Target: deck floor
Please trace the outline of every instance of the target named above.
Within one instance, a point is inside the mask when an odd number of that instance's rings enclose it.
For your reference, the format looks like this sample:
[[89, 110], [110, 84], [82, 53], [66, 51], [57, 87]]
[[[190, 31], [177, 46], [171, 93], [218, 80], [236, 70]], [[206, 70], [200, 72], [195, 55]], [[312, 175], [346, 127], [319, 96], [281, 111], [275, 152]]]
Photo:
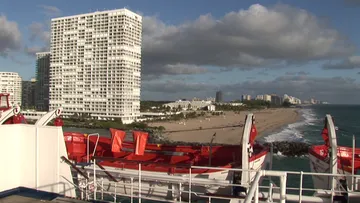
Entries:
[[83, 201], [74, 199], [66, 198], [62, 198], [58, 197], [52, 200], [48, 200], [40, 198], [36, 198], [19, 195], [10, 195], [12, 196], [5, 197], [0, 199], [0, 203], [86, 203], [86, 201]]

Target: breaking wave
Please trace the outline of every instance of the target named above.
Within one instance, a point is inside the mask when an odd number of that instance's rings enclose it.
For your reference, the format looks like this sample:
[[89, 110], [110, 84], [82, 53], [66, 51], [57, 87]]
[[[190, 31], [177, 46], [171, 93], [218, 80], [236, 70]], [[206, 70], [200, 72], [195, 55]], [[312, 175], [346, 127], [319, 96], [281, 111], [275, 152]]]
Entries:
[[310, 126], [315, 125], [316, 121], [320, 120], [316, 117], [316, 116], [315, 112], [311, 109], [300, 109], [299, 112], [300, 113], [302, 117], [301, 121], [299, 121], [295, 123], [289, 124], [278, 132], [276, 132], [265, 137], [264, 138], [266, 142], [284, 141], [295, 142], [305, 142], [307, 141], [302, 133], [300, 129], [301, 128], [305, 126]]

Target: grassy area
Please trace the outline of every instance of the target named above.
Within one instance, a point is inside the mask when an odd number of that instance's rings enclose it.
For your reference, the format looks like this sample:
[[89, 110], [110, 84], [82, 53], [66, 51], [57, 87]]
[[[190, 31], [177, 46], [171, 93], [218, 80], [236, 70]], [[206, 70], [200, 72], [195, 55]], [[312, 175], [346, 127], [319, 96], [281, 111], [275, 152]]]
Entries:
[[106, 129], [113, 128], [125, 130], [132, 130], [141, 129], [143, 130], [145, 129], [163, 131], [166, 129], [162, 126], [154, 127], [150, 127], [147, 123], [141, 122], [136, 122], [129, 124], [123, 124], [121, 121], [117, 120], [112, 121], [94, 120], [82, 120], [74, 118], [69, 118], [67, 119], [63, 119], [64, 123], [64, 127], [68, 127], [89, 128], [95, 128]]

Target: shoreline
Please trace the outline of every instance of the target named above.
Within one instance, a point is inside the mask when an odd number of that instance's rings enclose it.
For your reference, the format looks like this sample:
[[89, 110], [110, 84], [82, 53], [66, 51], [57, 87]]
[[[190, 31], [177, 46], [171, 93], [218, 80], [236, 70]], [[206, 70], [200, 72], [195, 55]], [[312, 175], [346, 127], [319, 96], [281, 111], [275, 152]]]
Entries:
[[162, 136], [171, 141], [179, 142], [209, 143], [213, 134], [216, 133], [214, 143], [223, 144], [238, 144], [241, 138], [243, 129], [242, 125], [244, 124], [246, 114], [252, 112], [255, 116], [256, 125], [258, 132], [257, 140], [258, 139], [284, 128], [289, 124], [298, 122], [301, 118], [301, 114], [297, 108], [279, 108], [275, 109], [271, 109], [248, 111], [243, 111], [238, 114], [228, 111], [225, 112], [225, 116], [209, 116], [205, 118], [198, 118], [179, 121], [149, 123], [149, 126], [164, 126], [166, 130]]
[[275, 133], [280, 132], [284, 129], [290, 124], [296, 123], [300, 121], [301, 121], [302, 117], [302, 115], [299, 111], [298, 109], [296, 112], [296, 118], [292, 119], [288, 122], [283, 124], [282, 126], [278, 126], [275, 128], [267, 129], [261, 132], [259, 132], [257, 137], [259, 138], [263, 138], [267, 136], [268, 135], [274, 134]]

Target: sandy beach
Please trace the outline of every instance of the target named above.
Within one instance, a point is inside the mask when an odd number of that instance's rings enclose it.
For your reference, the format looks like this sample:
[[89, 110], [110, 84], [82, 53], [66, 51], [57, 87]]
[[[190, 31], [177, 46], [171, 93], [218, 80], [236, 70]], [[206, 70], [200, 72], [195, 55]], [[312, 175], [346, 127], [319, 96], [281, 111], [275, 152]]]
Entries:
[[[244, 124], [246, 114], [251, 113], [248, 111], [241, 112], [238, 114], [228, 111], [224, 115], [218, 116], [209, 116], [200, 118], [183, 120], [182, 121], [160, 122], [149, 123], [150, 126], [163, 126], [167, 129], [164, 134], [167, 138], [174, 141], [195, 142], [210, 142], [212, 135], [216, 133], [215, 143], [232, 144], [238, 144], [242, 135], [243, 127], [226, 127], [229, 126], [234, 126]], [[257, 110], [251, 111], [255, 116], [256, 122], [256, 126], [260, 136], [263, 136], [288, 124], [293, 123], [300, 119], [300, 116], [296, 109], [284, 108], [276, 109]], [[204, 130], [194, 130], [201, 128]], [[208, 128], [217, 128], [215, 129], [206, 129]], [[179, 132], [170, 132], [172, 131], [181, 131]], [[185, 125], [182, 123], [185, 122]]]

